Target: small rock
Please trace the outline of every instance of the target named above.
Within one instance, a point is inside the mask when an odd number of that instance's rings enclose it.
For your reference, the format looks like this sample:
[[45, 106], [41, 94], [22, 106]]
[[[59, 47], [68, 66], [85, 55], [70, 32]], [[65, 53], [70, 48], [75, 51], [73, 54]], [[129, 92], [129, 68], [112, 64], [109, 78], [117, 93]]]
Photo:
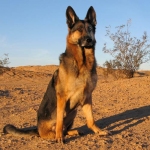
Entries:
[[11, 142], [10, 138], [8, 141], [9, 145]]

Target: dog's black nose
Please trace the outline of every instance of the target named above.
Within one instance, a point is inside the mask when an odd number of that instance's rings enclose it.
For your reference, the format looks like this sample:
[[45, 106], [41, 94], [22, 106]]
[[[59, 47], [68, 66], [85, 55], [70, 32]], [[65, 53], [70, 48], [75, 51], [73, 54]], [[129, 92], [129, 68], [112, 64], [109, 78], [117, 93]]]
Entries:
[[92, 39], [90, 38], [88, 38], [86, 39], [87, 43], [88, 43], [92, 42]]

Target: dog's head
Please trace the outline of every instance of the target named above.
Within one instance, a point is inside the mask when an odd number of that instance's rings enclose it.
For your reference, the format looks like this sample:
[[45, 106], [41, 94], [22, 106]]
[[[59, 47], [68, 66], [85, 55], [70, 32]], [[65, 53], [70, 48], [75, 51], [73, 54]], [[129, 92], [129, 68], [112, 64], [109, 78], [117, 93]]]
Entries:
[[67, 10], [66, 11], [66, 15], [69, 32], [68, 37], [68, 42], [72, 44], [76, 44], [80, 46], [81, 47], [89, 48], [94, 47], [95, 43], [96, 43], [95, 36], [95, 27], [97, 22], [96, 21], [96, 14], [94, 8], [92, 6], [90, 7], [84, 20], [80, 20], [71, 6], [68, 6]]

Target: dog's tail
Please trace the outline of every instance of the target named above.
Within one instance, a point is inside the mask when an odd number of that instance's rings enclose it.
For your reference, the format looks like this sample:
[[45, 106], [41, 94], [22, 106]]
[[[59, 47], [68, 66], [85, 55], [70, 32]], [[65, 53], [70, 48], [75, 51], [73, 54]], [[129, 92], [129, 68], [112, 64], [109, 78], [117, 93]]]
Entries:
[[6, 134], [11, 134], [17, 136], [25, 136], [34, 135], [39, 136], [38, 131], [36, 126], [27, 128], [21, 128], [23, 129], [18, 128], [13, 125], [8, 124], [3, 128], [3, 132]]

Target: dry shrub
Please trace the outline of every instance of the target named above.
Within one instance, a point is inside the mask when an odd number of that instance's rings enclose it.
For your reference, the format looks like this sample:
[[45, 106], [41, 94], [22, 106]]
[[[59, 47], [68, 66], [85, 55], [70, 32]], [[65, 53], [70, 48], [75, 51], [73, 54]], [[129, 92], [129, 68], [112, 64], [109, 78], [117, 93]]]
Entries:
[[[114, 59], [109, 61], [107, 61], [104, 63], [104, 67], [106, 67], [109, 74], [111, 74], [117, 78], [122, 74], [123, 74], [128, 78], [132, 78], [136, 70], [137, 71], [139, 69], [140, 65], [149, 61], [150, 59], [150, 44], [148, 44], [148, 37], [145, 31], [144, 33], [141, 40], [136, 38], [137, 37], [131, 37], [130, 34], [129, 29], [131, 22], [131, 20], [129, 20], [126, 26], [124, 25], [116, 27], [117, 29], [116, 33], [111, 33], [110, 31], [110, 27], [107, 27], [106, 34], [107, 32], [106, 36], [107, 36], [113, 41], [114, 45], [112, 49], [107, 48], [106, 42], [104, 45], [103, 50], [105, 53], [109, 53]], [[115, 71], [112, 70], [117, 70], [117, 74]]]

